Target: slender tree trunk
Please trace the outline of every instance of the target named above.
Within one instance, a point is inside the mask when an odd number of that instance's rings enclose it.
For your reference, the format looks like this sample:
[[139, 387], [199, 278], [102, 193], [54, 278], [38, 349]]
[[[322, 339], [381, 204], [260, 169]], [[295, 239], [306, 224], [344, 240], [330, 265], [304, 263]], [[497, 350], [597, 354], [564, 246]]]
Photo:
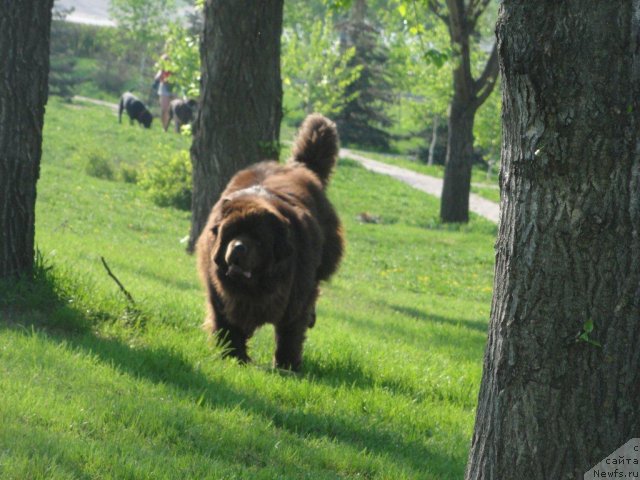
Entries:
[[486, 0], [466, 3], [462, 0], [446, 0], [448, 15], [443, 16], [442, 8], [437, 0], [431, 0], [429, 4], [434, 13], [447, 22], [451, 38], [456, 66], [453, 71], [453, 83], [454, 93], [450, 109], [448, 125], [448, 140], [440, 215], [442, 222], [467, 222], [473, 153], [473, 125], [476, 112], [492, 92], [495, 85], [498, 72], [497, 52], [494, 46], [481, 75], [476, 79], [472, 76], [470, 39], [477, 21], [490, 1]]
[[501, 177], [502, 197], [492, 312], [474, 433], [466, 475], [469, 479], [582, 479], [584, 473], [631, 438], [640, 436], [640, 14], [640, 0], [587, 2], [576, 0], [541, 2], [503, 0], [497, 32], [503, 83], [503, 144]]
[[280, 72], [280, 39], [282, 30], [283, 0], [266, 0], [258, 2], [247, 0], [207, 0], [205, 7], [205, 25], [201, 47], [202, 69], [201, 108], [192, 150], [193, 178], [192, 220], [189, 247], [191, 252], [211, 209], [233, 173], [257, 161], [278, 156], [280, 123], [282, 115], [282, 90]]
[[438, 136], [438, 130], [440, 121], [440, 117], [437, 115], [433, 117], [432, 133], [429, 147], [428, 156], [428, 165], [430, 166], [434, 165], [435, 148], [436, 148]]
[[448, 123], [448, 136], [447, 147], [440, 216], [444, 222], [467, 222], [469, 211], [469, 198], [473, 157], [473, 130], [475, 110], [468, 101], [457, 99], [453, 96]]
[[34, 251], [36, 185], [39, 176], [44, 115], [44, 109], [47, 99], [47, 85], [49, 69], [49, 54], [52, 0], [0, 0], [0, 278], [13, 278], [32, 275]]

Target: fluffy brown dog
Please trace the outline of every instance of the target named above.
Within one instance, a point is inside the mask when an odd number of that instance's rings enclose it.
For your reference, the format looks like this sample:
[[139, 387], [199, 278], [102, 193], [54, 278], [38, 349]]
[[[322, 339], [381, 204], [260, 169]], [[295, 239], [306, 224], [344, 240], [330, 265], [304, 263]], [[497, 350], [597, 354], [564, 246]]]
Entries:
[[327, 279], [336, 271], [343, 252], [343, 240], [340, 222], [336, 213], [326, 196], [325, 189], [338, 155], [338, 137], [335, 125], [323, 116], [315, 114], [309, 116], [300, 128], [290, 161], [285, 166], [274, 162], [263, 162], [241, 171], [233, 177], [212, 210], [206, 226], [197, 243], [197, 252], [200, 275], [206, 289], [209, 314], [204, 326], [208, 331], [217, 333], [218, 341], [228, 345], [227, 354], [244, 362], [249, 361], [246, 343], [258, 327], [266, 323], [274, 324], [276, 335], [275, 367], [296, 370], [300, 369], [306, 329], [314, 325], [319, 282]]

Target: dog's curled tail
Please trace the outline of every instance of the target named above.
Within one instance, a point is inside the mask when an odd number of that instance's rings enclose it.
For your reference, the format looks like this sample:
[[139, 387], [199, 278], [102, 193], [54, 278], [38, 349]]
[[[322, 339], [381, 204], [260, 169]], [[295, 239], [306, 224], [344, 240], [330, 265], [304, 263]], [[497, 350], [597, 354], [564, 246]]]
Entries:
[[319, 178], [325, 187], [328, 182], [338, 157], [339, 147], [339, 140], [336, 126], [332, 121], [320, 114], [310, 114], [304, 121], [300, 128], [292, 150], [292, 161], [301, 163], [314, 172]]

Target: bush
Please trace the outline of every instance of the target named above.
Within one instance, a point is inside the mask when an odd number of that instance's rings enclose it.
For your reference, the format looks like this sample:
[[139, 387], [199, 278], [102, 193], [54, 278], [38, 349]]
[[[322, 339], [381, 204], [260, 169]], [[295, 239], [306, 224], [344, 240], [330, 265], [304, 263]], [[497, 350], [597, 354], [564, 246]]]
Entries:
[[155, 204], [162, 207], [173, 207], [184, 210], [190, 210], [191, 206], [191, 165], [189, 151], [183, 150], [170, 156], [168, 162], [164, 163], [156, 162], [146, 169], [142, 170], [139, 182], [140, 186], [145, 189]]
[[110, 159], [106, 157], [105, 153], [97, 150], [90, 150], [77, 154], [86, 157], [85, 172], [86, 173], [91, 176], [107, 180], [113, 180], [115, 176], [113, 167], [112, 167]]
[[134, 184], [138, 182], [138, 172], [135, 167], [126, 165], [122, 165], [120, 171], [120, 177], [124, 183], [132, 183]]

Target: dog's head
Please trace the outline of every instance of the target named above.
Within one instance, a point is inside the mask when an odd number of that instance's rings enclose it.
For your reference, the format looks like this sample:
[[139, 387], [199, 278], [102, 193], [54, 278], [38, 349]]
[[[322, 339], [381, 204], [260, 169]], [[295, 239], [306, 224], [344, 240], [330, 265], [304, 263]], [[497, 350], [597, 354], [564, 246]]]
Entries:
[[197, 112], [199, 106], [197, 100], [193, 99], [188, 99], [186, 102], [187, 106], [191, 109], [194, 114]]
[[284, 266], [293, 253], [289, 221], [274, 208], [265, 198], [244, 197], [221, 199], [218, 218], [211, 230], [214, 240], [211, 252], [211, 260], [216, 265], [218, 280], [227, 288], [248, 293], [269, 290], [273, 287], [272, 280]]
[[152, 123], [153, 117], [149, 110], [145, 109], [140, 114], [138, 118], [138, 121], [146, 128], [150, 128], [150, 127]]

